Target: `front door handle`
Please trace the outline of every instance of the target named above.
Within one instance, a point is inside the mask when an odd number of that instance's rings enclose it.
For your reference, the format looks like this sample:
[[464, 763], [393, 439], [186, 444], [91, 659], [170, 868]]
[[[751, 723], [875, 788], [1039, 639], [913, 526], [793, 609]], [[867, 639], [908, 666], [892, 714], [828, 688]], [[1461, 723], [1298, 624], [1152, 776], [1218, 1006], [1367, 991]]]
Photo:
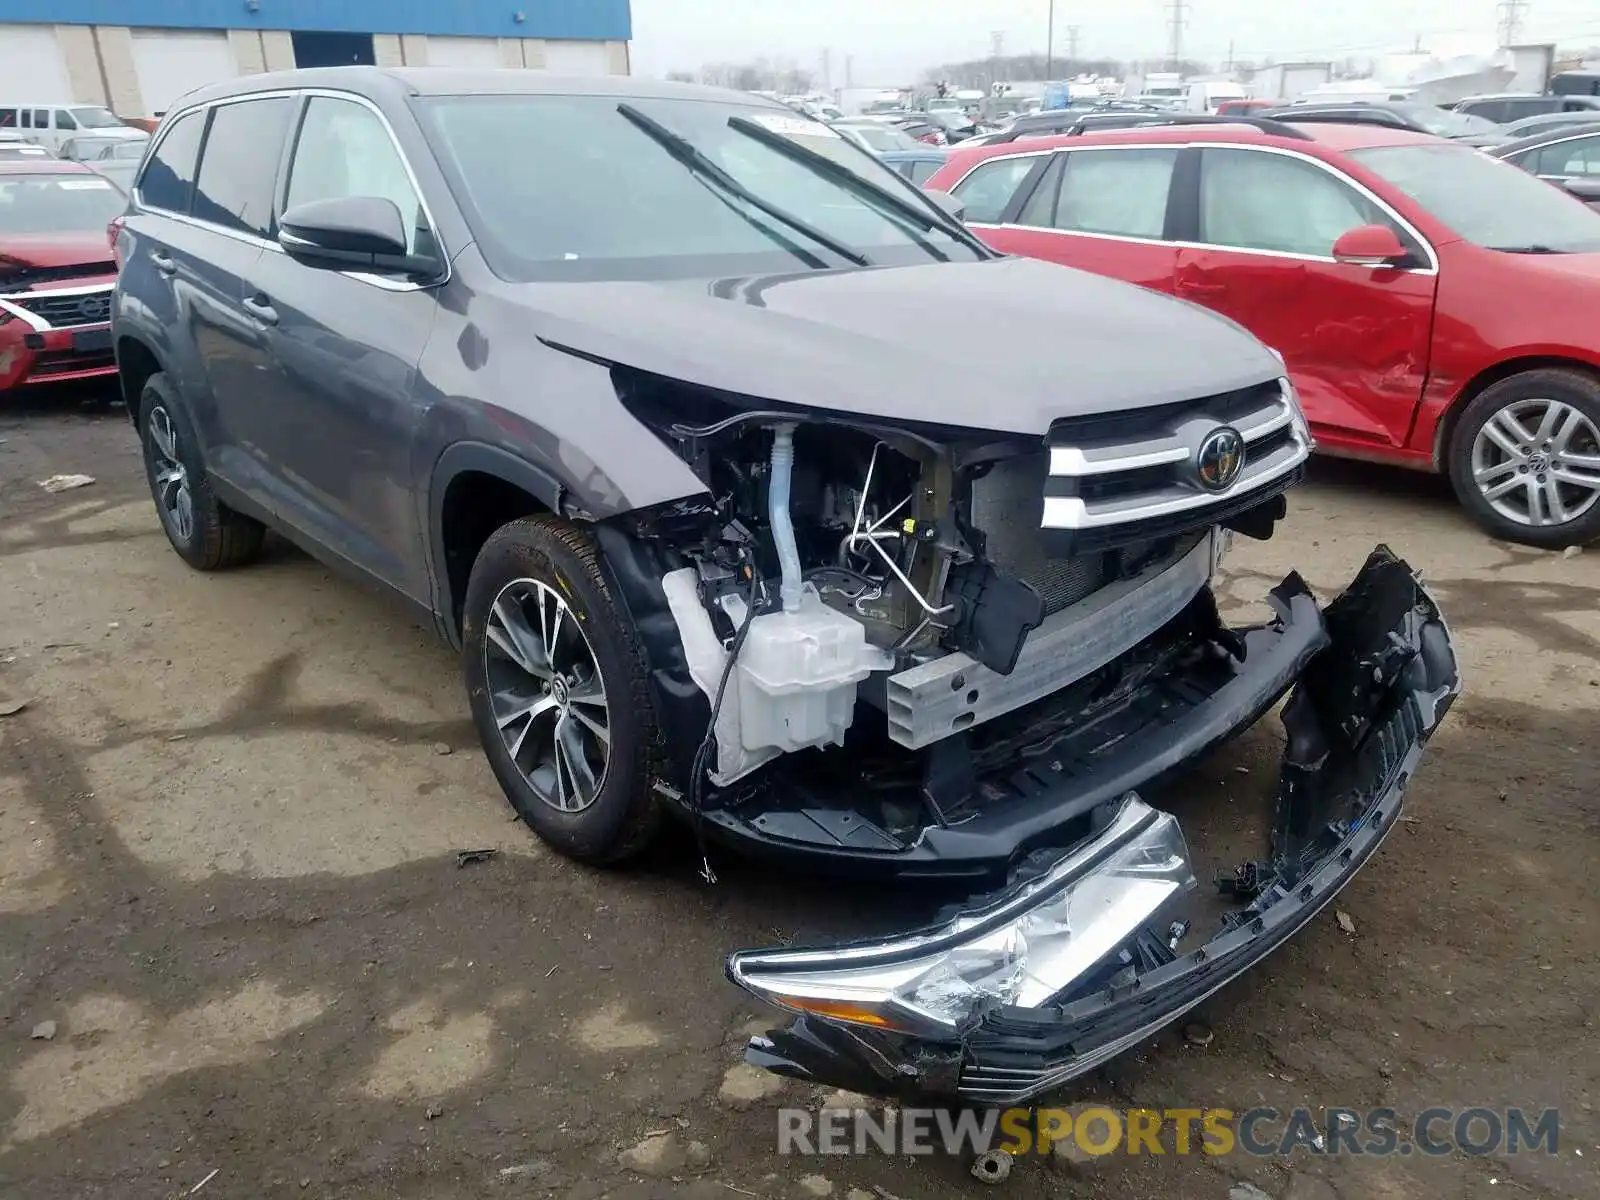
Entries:
[[267, 325], [276, 325], [279, 319], [278, 314], [266, 298], [257, 296], [246, 298], [243, 302], [243, 307], [258, 320]]
[[150, 256], [153, 263], [159, 273], [170, 277], [176, 273], [177, 265], [175, 261], [169, 254], [162, 250], [152, 250]]

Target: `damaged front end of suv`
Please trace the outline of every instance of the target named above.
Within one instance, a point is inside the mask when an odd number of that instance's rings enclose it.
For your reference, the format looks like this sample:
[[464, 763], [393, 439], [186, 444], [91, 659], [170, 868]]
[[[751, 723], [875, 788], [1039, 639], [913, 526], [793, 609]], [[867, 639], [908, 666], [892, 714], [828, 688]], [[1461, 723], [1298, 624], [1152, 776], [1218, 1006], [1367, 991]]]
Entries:
[[[821, 948], [739, 951], [726, 964], [732, 981], [796, 1016], [791, 1026], [751, 1040], [748, 1061], [788, 1075], [868, 1093], [1013, 1104], [1090, 1069], [1186, 1011], [1284, 941], [1336, 893], [1395, 824], [1406, 780], [1459, 688], [1448, 628], [1411, 569], [1380, 545], [1344, 594], [1323, 610], [1297, 574], [1270, 591], [1271, 621], [1237, 629], [1220, 619], [1210, 583], [1231, 536], [1270, 537], [1312, 446], [1290, 382], [1278, 376], [1187, 402], [1055, 419], [1037, 436], [747, 403], [637, 371], [615, 371], [620, 399], [707, 482], [707, 498], [635, 514], [601, 539], [645, 645], [677, 774], [655, 786], [708, 841], [876, 880], [946, 880], [970, 897], [935, 926], [904, 936]], [[1232, 904], [1208, 938], [1189, 916], [1197, 875], [1180, 821], [1139, 796], [1252, 724], [1283, 698], [1287, 739], [1269, 846], [1223, 881]]]

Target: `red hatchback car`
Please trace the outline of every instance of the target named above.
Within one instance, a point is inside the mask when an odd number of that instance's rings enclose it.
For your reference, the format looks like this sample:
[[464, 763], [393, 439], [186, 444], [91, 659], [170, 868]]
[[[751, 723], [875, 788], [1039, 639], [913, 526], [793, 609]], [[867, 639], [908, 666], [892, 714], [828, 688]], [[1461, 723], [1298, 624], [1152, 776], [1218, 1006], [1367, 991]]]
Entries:
[[110, 304], [116, 273], [106, 228], [125, 209], [126, 196], [109, 181], [84, 165], [53, 159], [0, 162], [0, 397], [18, 387], [112, 375], [116, 372], [109, 327]]
[[1552, 186], [1472, 148], [1418, 134], [1372, 126], [1260, 122], [1151, 127], [958, 151], [925, 185], [957, 195], [975, 232], [998, 249], [1113, 276], [1193, 301], [1236, 320], [1283, 355], [1322, 451], [1446, 472], [1462, 502], [1480, 523], [1499, 536], [1547, 547], [1581, 543], [1600, 535], [1600, 290], [1600, 214]]

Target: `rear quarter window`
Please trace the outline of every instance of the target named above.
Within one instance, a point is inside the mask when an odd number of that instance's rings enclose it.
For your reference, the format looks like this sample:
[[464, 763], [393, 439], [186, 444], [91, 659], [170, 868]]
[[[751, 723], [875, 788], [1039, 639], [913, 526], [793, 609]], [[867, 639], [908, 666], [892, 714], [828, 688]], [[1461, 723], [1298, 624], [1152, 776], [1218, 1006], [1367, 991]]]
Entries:
[[141, 202], [148, 207], [183, 214], [190, 210], [200, 146], [207, 115], [204, 111], [182, 116], [163, 137], [138, 180], [137, 188]]

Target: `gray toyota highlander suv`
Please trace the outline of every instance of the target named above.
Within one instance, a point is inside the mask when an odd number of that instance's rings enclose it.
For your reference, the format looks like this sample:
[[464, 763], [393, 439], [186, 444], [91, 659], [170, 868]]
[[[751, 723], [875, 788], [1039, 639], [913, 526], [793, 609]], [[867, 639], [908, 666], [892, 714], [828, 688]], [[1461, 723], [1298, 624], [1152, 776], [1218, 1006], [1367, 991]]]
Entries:
[[[569, 81], [534, 73], [343, 69], [248, 77], [188, 95], [162, 122], [116, 237], [116, 355], [160, 520], [174, 549], [197, 570], [239, 567], [255, 557], [269, 528], [361, 579], [402, 596], [460, 652], [469, 704], [489, 762], [517, 814], [561, 852], [594, 864], [624, 860], [674, 817], [698, 838], [702, 871], [731, 850], [896, 885], [935, 879], [952, 906], [924, 930], [852, 945], [733, 953], [729, 977], [795, 1018], [749, 1045], [752, 1063], [862, 1091], [1015, 1102], [1085, 1071], [1191, 1007], [1305, 925], [1395, 827], [1405, 782], [1459, 687], [1448, 629], [1408, 567], [1380, 546], [1348, 590], [1323, 609], [1296, 574], [1270, 591], [1271, 621], [1242, 629], [1221, 621], [1209, 583], [1231, 536], [1270, 537], [1312, 445], [1281, 359], [1225, 318], [1125, 284], [990, 251], [963, 229], [951, 197], [923, 194], [826, 126], [750, 95], [621, 79]], [[1282, 780], [1259, 812], [1259, 854], [1240, 864], [1185, 828], [1181, 792], [1166, 812], [1141, 797], [1287, 697]], [[1199, 864], [1225, 871], [1226, 917], [1202, 916], [1194, 893]]]

